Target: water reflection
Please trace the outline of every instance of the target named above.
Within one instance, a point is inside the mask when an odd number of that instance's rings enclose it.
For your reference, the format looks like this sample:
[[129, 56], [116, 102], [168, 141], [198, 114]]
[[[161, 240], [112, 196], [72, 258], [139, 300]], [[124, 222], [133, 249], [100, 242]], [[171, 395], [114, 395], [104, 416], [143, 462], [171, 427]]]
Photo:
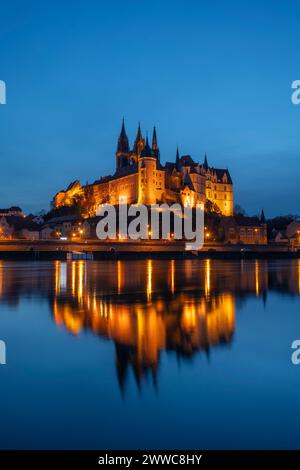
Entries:
[[274, 290], [291, 295], [300, 295], [300, 260], [281, 262], [261, 260], [235, 262], [207, 260], [201, 261], [194, 260], [176, 261], [159, 261], [155, 260], [133, 261], [73, 262], [37, 263], [33, 264], [0, 262], [0, 301], [16, 306], [22, 296], [39, 296], [48, 298], [56, 326], [65, 328], [74, 335], [79, 335], [84, 329], [115, 342], [116, 369], [120, 387], [124, 389], [128, 372], [131, 367], [138, 386], [149, 373], [156, 383], [160, 356], [163, 351], [173, 351], [179, 357], [189, 358], [202, 351], [208, 355], [210, 348], [230, 344], [234, 337], [236, 302], [242, 303], [249, 296], [260, 298], [266, 303], [268, 290]]

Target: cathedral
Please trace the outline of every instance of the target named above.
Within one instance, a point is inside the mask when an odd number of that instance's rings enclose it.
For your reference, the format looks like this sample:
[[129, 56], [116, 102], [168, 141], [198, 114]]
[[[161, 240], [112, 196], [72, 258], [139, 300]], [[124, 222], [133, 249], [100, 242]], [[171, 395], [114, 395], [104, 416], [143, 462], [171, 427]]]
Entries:
[[149, 143], [148, 137], [144, 139], [139, 125], [135, 141], [131, 149], [123, 121], [121, 130], [118, 140], [116, 155], [116, 168], [114, 174], [102, 177], [93, 183], [82, 186], [79, 181], [75, 181], [69, 185], [67, 189], [59, 192], [54, 196], [53, 207], [80, 205], [83, 217], [94, 217], [98, 205], [102, 203], [109, 203], [115, 205], [122, 203], [132, 204], [139, 203], [147, 205], [165, 203], [170, 204], [179, 203], [185, 206], [195, 207], [199, 203], [204, 203], [208, 210], [213, 210], [225, 216], [231, 216], [233, 212], [233, 186], [230, 174], [227, 169], [219, 169], [209, 166], [206, 155], [203, 163], [196, 163], [190, 155], [180, 155], [177, 147], [175, 162], [161, 162], [156, 130], [154, 126], [151, 145]]

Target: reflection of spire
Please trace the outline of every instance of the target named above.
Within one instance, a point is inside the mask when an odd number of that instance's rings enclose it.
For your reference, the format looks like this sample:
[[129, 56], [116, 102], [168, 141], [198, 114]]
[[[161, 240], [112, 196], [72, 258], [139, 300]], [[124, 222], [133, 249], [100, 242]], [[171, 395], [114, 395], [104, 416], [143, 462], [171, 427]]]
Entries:
[[[205, 351], [219, 343], [229, 344], [233, 335], [235, 322], [234, 301], [233, 294], [211, 295], [211, 260], [205, 260], [204, 267], [205, 292], [208, 298], [201, 297], [198, 292], [181, 290], [179, 294], [175, 285], [175, 272], [176, 262], [171, 259], [167, 278], [158, 270], [153, 270], [153, 259], [141, 263], [142, 269], [141, 276], [135, 277], [128, 275], [132, 267], [120, 261], [116, 262], [108, 278], [106, 270], [100, 270], [83, 261], [63, 262], [56, 264], [55, 271], [53, 313], [56, 325], [63, 326], [74, 335], [80, 334], [84, 329], [89, 328], [98, 336], [108, 338], [116, 344], [116, 371], [121, 392], [124, 393], [129, 369], [133, 372], [137, 386], [140, 390], [143, 384], [152, 380], [155, 388], [157, 384], [157, 376], [161, 351], [168, 349], [176, 352], [177, 356], [190, 357], [200, 350]], [[194, 286], [193, 261], [189, 260], [181, 274], [187, 283], [189, 279]], [[156, 285], [162, 286], [163, 281], [168, 294], [164, 297], [153, 289]], [[139, 299], [136, 299], [136, 292], [141, 291], [140, 286], [134, 283], [142, 281], [145, 288], [146, 296], [141, 293]], [[66, 291], [62, 289], [63, 266], [67, 268]], [[117, 301], [116, 292], [122, 293], [122, 302]], [[125, 293], [134, 295], [134, 301], [125, 297]], [[112, 293], [111, 297], [107, 293], [109, 288]], [[96, 286], [101, 286], [99, 291]]]
[[262, 296], [264, 308], [266, 307], [267, 299], [267, 291], [265, 290], [263, 290], [263, 292]]
[[129, 356], [128, 351], [128, 347], [120, 344], [119, 343], [115, 343], [116, 355], [116, 363], [117, 377], [119, 385], [122, 395], [124, 395], [124, 393], [127, 377], [128, 361], [129, 363], [128, 356]]

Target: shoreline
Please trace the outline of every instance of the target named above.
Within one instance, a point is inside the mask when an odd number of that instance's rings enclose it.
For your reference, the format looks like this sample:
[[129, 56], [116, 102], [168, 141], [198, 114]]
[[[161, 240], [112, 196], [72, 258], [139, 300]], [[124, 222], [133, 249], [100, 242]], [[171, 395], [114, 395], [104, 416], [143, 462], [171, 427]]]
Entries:
[[0, 260], [42, 260], [67, 260], [67, 254], [76, 252], [92, 254], [94, 260], [117, 259], [145, 259], [149, 258], [158, 259], [202, 259], [206, 258], [215, 259], [300, 259], [300, 247], [294, 250], [285, 245], [274, 244], [262, 245], [235, 245], [215, 243], [205, 244], [203, 248], [199, 251], [185, 251], [185, 243], [181, 241], [173, 241], [167, 242], [142, 240], [138, 241], [127, 241], [107, 242], [90, 240], [88, 241], [59, 242], [55, 240], [38, 240], [34, 241], [20, 240], [1, 241], [0, 242]]

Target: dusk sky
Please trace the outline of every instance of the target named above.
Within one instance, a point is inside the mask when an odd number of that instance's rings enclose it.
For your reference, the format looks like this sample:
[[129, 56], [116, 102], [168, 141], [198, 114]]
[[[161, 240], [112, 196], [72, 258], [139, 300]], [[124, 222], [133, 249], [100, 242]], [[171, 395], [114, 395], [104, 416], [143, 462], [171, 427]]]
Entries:
[[87, 1], [24, 1], [0, 2], [0, 79], [7, 83], [7, 105], [0, 105], [0, 207], [21, 206], [26, 212], [47, 209], [54, 194], [76, 179], [90, 182], [114, 171], [116, 145], [123, 115], [130, 143], [134, 140], [139, 120], [144, 133], [156, 125], [162, 162], [174, 160], [177, 143], [181, 154], [189, 154], [197, 161], [202, 162], [206, 151], [210, 166], [229, 168], [234, 182], [235, 202], [245, 208], [248, 214], [258, 213], [263, 206], [267, 216], [299, 212], [300, 144], [300, 105], [296, 106], [291, 103], [291, 83], [300, 77], [299, 47], [300, 41], [300, 4], [295, 1], [109, 1]]

